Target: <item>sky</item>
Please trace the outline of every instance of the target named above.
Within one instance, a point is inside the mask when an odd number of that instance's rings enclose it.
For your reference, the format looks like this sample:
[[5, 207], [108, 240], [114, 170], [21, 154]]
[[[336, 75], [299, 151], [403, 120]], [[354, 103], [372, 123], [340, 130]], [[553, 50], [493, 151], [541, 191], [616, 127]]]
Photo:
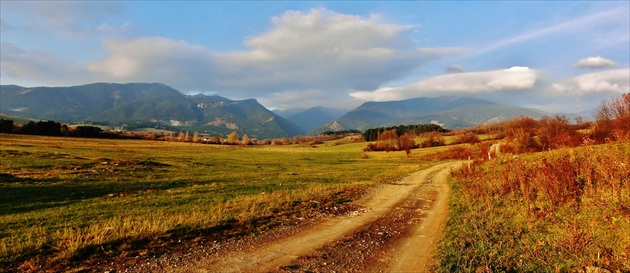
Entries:
[[575, 113], [595, 108], [602, 102], [630, 91], [630, 1], [263, 1], [2, 1], [0, 5], [0, 83], [24, 86], [71, 86], [99, 82], [161, 82], [187, 94], [217, 95], [236, 100], [254, 98], [269, 109], [286, 109], [322, 106], [350, 110], [367, 101], [387, 101], [447, 95], [476, 97], [502, 103], [539, 109], [553, 113]]

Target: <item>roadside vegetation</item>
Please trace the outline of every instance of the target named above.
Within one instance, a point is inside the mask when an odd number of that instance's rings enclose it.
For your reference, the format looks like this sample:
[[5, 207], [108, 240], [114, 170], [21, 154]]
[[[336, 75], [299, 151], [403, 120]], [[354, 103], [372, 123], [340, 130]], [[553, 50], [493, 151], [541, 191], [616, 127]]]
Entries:
[[437, 158], [471, 156], [476, 159], [473, 163], [453, 172], [451, 204], [451, 212], [440, 242], [437, 257], [439, 265], [434, 270], [438, 272], [593, 272], [630, 272], [630, 142], [628, 126], [630, 117], [630, 93], [602, 104], [595, 122], [586, 126], [582, 124], [570, 125], [561, 117], [548, 117], [538, 121], [526, 118], [521, 118], [482, 129], [494, 131], [505, 150], [493, 154], [488, 143], [453, 147], [448, 152], [431, 155]]

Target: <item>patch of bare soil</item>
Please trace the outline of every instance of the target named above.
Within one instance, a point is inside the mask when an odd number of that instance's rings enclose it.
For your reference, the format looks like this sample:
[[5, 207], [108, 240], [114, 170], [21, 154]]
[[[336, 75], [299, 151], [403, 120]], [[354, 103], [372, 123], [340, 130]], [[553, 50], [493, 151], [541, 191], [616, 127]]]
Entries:
[[142, 249], [111, 259], [95, 259], [89, 268], [104, 272], [279, 272], [338, 272], [361, 271], [390, 272], [395, 271], [418, 272], [425, 271], [435, 249], [434, 243], [445, 220], [448, 206], [448, 186], [445, 181], [451, 167], [460, 163], [443, 163], [415, 173], [399, 183], [379, 185], [355, 203], [336, 204], [332, 201], [321, 205], [316, 214], [305, 217], [293, 215], [278, 216], [268, 221], [277, 221], [277, 225], [267, 224], [268, 228], [260, 229], [257, 235], [225, 233], [221, 236], [213, 234], [199, 234], [189, 239], [174, 239], [161, 247]]
[[218, 256], [228, 253], [238, 252], [283, 238], [290, 237], [301, 230], [331, 218], [347, 215], [356, 214], [364, 208], [360, 205], [345, 201], [360, 199], [370, 189], [360, 188], [351, 188], [333, 195], [323, 200], [313, 201], [293, 202], [291, 210], [277, 213], [274, 217], [259, 218], [246, 223], [230, 222], [215, 228], [200, 230], [183, 229], [174, 231], [159, 238], [151, 240], [146, 239], [121, 242], [116, 242], [84, 250], [85, 253], [70, 260], [41, 262], [35, 263], [27, 261], [22, 264], [7, 265], [6, 268], [0, 268], [0, 272], [159, 272], [168, 272]]
[[366, 225], [355, 232], [322, 247], [305, 256], [299, 257], [290, 264], [281, 267], [279, 271], [284, 272], [354, 272], [358, 271], [381, 272], [425, 272], [430, 264], [441, 225], [445, 220], [447, 205], [448, 187], [446, 180], [449, 169], [442, 169], [441, 171], [428, 175], [420, 185], [414, 189], [410, 195], [382, 217]]

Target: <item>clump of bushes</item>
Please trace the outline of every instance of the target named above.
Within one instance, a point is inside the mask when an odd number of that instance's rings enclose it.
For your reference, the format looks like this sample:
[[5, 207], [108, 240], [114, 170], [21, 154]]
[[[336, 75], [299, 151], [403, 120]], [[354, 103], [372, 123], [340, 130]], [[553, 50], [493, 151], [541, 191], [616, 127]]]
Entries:
[[412, 149], [417, 148], [417, 146], [414, 139], [412, 135], [407, 134], [399, 136], [395, 129], [390, 129], [392, 130], [385, 131], [380, 134], [375, 144], [370, 143], [363, 151], [384, 151], [388, 152], [393, 151], [406, 151], [407, 155], [409, 155]]
[[513, 157], [504, 156], [501, 160], [478, 161], [453, 172], [454, 184], [452, 211], [438, 255], [441, 265], [437, 272], [447, 272], [452, 270], [473, 272], [481, 268], [495, 272], [545, 272], [556, 271], [569, 272], [579, 270], [587, 266], [596, 266], [622, 272], [630, 271], [630, 237], [626, 235], [630, 227], [630, 143], [616, 145], [588, 146]]
[[427, 135], [427, 139], [423, 141], [420, 145], [421, 148], [426, 148], [433, 147], [444, 146], [446, 145], [446, 141], [444, 137], [436, 133], [430, 133], [428, 134]]

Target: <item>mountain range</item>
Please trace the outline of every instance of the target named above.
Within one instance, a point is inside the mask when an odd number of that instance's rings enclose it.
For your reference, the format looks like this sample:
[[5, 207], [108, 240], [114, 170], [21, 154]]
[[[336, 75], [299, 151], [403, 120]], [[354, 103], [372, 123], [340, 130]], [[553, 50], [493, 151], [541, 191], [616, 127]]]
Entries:
[[417, 98], [399, 101], [379, 102], [367, 102], [352, 111], [347, 112], [337, 109], [321, 107], [280, 111], [270, 111], [253, 99], [241, 100], [231, 100], [220, 96], [194, 95], [187, 95], [166, 85], [158, 83], [95, 83], [86, 85], [67, 87], [36, 87], [32, 88], [13, 85], [0, 85], [0, 113], [6, 115], [71, 123], [90, 122], [94, 124], [125, 125], [129, 128], [158, 128], [176, 131], [184, 130], [197, 131], [204, 134], [225, 136], [233, 131], [255, 138], [268, 138], [289, 137], [306, 134], [317, 134], [322, 132], [355, 129], [363, 131], [370, 128], [401, 125], [435, 123], [449, 129], [465, 128], [488, 122], [509, 119], [522, 115], [538, 118], [549, 113], [538, 110], [507, 105], [469, 97], [444, 96], [433, 98]]
[[0, 112], [7, 115], [18, 116], [72, 123], [81, 122], [90, 122], [98, 124], [120, 125], [124, 124], [168, 129], [176, 131], [181, 130], [197, 131], [212, 135], [226, 135], [236, 130], [240, 135], [246, 134], [254, 138], [273, 138], [299, 135], [305, 133], [301, 128], [270, 111], [253, 99], [236, 101], [218, 96], [194, 95], [186, 95], [164, 84], [152, 83], [132, 83], [126, 84], [96, 83], [87, 85], [68, 87], [42, 87], [28, 88], [12, 85], [0, 85]]
[[400, 101], [378, 102], [367, 102], [331, 123], [314, 130], [318, 132], [334, 129], [355, 129], [363, 131], [370, 128], [385, 126], [391, 126], [415, 124], [439, 124], [445, 128], [456, 129], [470, 127], [489, 122], [511, 119], [520, 116], [529, 116], [533, 118], [539, 118], [549, 113], [538, 110], [501, 104], [485, 100], [467, 97], [447, 96], [441, 96], [434, 98], [414, 98]]
[[292, 109], [281, 111], [276, 110], [274, 112], [286, 118], [307, 132], [313, 131], [314, 130], [329, 122], [337, 119], [344, 115], [347, 111], [339, 109], [329, 108], [318, 106], [313, 108], [305, 109]]

